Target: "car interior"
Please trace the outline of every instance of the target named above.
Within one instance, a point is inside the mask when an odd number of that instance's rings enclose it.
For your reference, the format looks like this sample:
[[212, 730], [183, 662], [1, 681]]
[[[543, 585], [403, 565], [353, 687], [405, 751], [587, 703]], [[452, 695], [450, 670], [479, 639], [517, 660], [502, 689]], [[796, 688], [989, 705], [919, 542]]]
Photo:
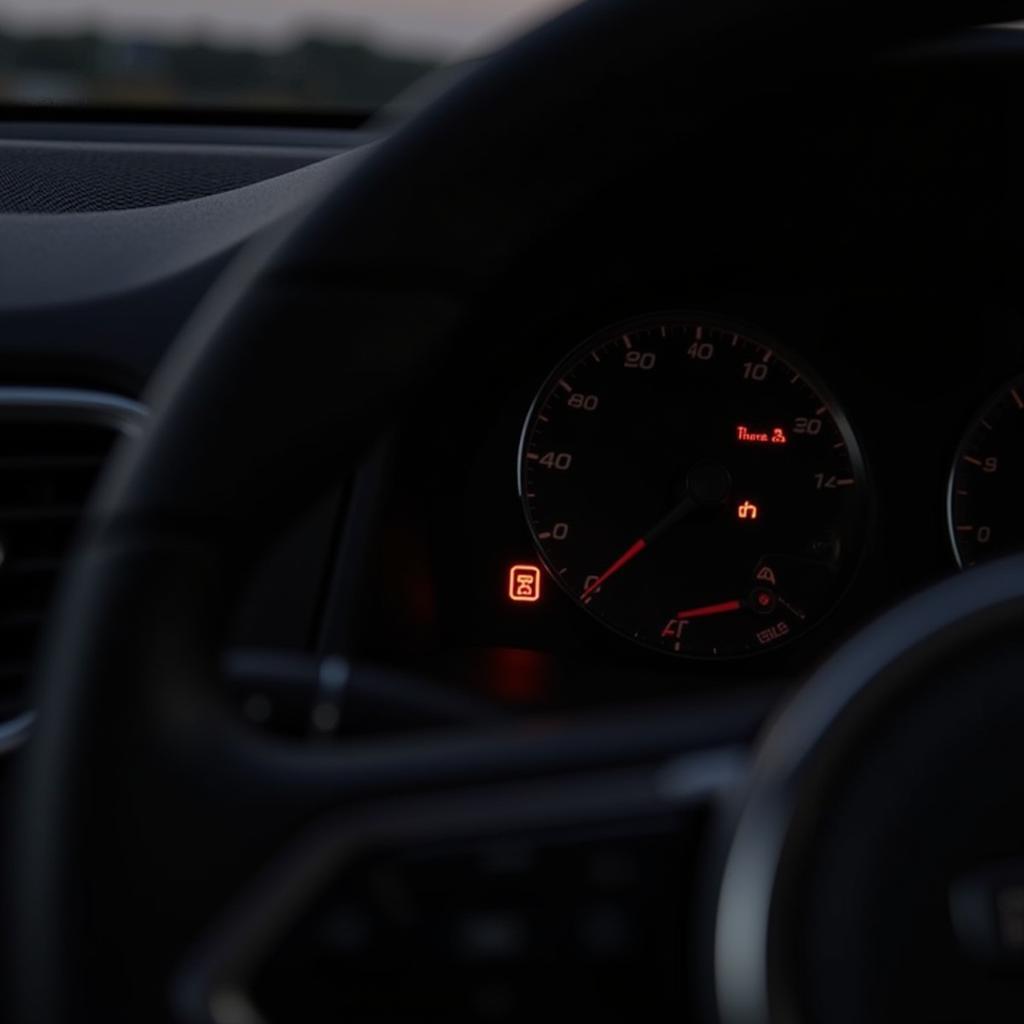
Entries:
[[196, 17], [127, 0], [60, 0], [67, 21], [15, 0], [0, 19], [0, 1014], [10, 1024], [393, 1024], [567, 1020], [767, 1024], [1017, 1024], [1024, 1019], [1024, 323], [1018, 170], [1024, 175], [1024, 5], [978, 0], [670, 0], [302, 2], [342, 28], [271, 44], [245, 32], [280, 30], [289, 4], [195, 4]]

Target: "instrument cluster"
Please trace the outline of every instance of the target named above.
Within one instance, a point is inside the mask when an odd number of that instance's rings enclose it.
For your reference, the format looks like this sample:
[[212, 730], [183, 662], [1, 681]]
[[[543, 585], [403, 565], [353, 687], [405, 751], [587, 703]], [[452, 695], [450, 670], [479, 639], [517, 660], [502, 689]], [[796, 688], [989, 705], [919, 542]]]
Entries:
[[[832, 322], [820, 315], [801, 327], [791, 318], [699, 306], [664, 304], [550, 325], [496, 360], [486, 386], [466, 388], [462, 376], [435, 392], [428, 427], [403, 435], [394, 454], [393, 488], [376, 531], [367, 604], [371, 654], [412, 661], [432, 654], [440, 673], [518, 704], [573, 703], [676, 690], [799, 678], [847, 636], [904, 595], [942, 576], [1024, 547], [1024, 520], [1018, 514], [1024, 481], [1024, 352], [1014, 316], [977, 318], [934, 309], [925, 322], [905, 315], [883, 323], [868, 310]], [[969, 324], [983, 339], [959, 350], [947, 343]]]

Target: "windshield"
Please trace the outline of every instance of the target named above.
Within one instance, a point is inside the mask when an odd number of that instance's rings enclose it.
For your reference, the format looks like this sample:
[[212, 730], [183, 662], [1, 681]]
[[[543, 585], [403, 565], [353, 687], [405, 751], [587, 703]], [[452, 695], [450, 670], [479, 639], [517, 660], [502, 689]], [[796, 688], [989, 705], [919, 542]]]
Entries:
[[522, 27], [570, 4], [571, 0], [0, 0], [0, 104], [10, 107], [71, 106], [198, 108], [369, 113], [439, 66], [482, 53]]

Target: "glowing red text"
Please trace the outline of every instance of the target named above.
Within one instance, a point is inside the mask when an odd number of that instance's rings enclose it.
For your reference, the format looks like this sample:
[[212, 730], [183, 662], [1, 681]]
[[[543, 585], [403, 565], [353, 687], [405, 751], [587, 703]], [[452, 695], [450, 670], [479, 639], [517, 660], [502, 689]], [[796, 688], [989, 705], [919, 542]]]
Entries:
[[741, 442], [750, 443], [783, 445], [788, 443], [788, 439], [782, 427], [775, 427], [769, 432], [752, 431], [746, 425], [739, 425], [736, 429], [737, 440]]

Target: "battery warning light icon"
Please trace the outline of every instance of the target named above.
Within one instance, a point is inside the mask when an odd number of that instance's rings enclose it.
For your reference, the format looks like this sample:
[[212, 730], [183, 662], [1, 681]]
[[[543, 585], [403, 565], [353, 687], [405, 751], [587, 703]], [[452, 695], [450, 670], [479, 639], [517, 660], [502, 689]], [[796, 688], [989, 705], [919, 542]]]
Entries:
[[515, 565], [510, 568], [508, 584], [508, 596], [513, 602], [522, 603], [535, 603], [540, 599], [541, 587], [541, 569], [534, 565]]

